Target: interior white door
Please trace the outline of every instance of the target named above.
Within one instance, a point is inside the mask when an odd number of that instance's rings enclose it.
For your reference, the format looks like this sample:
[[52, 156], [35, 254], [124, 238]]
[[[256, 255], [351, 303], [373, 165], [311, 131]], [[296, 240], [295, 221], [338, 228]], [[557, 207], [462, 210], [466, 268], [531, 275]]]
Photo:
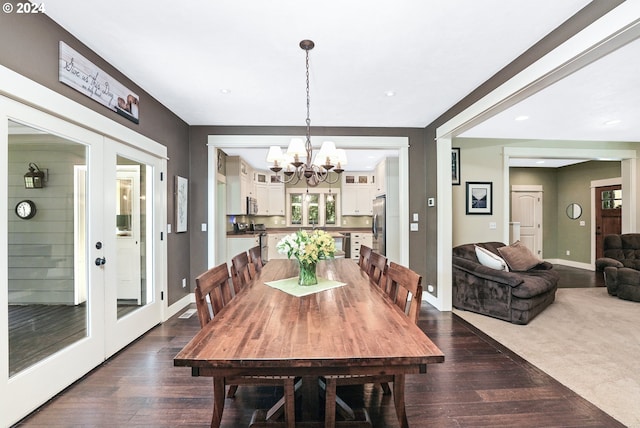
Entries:
[[158, 248], [161, 230], [161, 217], [157, 214], [162, 212], [161, 181], [164, 159], [107, 138], [104, 153], [104, 196], [106, 217], [104, 222], [105, 250], [105, 294], [106, 356], [112, 355], [161, 321], [162, 312], [161, 301], [161, 288], [158, 284], [160, 262], [156, 260], [160, 253]]
[[512, 191], [511, 195], [512, 211], [512, 222], [516, 222], [520, 223], [520, 241], [524, 244], [536, 255], [541, 258], [543, 257], [542, 245], [543, 243], [543, 231], [542, 216], [543, 212], [542, 191]]

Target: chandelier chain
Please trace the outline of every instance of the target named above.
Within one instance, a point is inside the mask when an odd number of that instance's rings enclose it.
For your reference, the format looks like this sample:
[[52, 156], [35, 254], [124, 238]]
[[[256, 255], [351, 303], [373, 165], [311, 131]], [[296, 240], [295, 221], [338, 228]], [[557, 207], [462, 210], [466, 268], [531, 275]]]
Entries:
[[310, 138], [310, 99], [309, 66], [309, 49], [305, 49], [306, 55], [306, 62], [305, 60], [306, 68], [306, 142], [305, 146], [307, 154], [307, 166], [311, 165], [311, 152], [312, 148]]

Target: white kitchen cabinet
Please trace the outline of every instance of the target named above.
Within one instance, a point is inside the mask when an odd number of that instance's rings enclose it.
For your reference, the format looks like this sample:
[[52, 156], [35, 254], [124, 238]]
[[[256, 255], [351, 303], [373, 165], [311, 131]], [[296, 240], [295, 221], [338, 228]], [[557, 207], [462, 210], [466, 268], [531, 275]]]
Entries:
[[226, 163], [226, 176], [227, 214], [232, 215], [247, 215], [247, 197], [255, 195], [253, 179], [253, 174], [248, 164], [239, 156], [228, 156]]
[[351, 237], [350, 257], [356, 261], [358, 261], [360, 257], [360, 250], [362, 244], [370, 248], [372, 247], [372, 243], [373, 237], [372, 233], [362, 233], [351, 233], [350, 237]]
[[230, 268], [231, 260], [232, 258], [239, 253], [248, 251], [252, 247], [259, 245], [259, 235], [255, 235], [251, 235], [243, 236], [233, 236], [227, 238], [227, 245], [226, 260]]
[[343, 216], [368, 216], [372, 215], [372, 202], [373, 198], [372, 185], [373, 176], [366, 172], [352, 172], [348, 173], [344, 173], [341, 192], [341, 211]]
[[285, 216], [285, 188], [284, 184], [270, 178], [272, 176], [265, 173], [257, 172], [256, 174], [257, 180], [255, 184], [255, 190], [258, 207], [258, 215], [269, 216]]
[[267, 239], [268, 249], [268, 260], [277, 259], [287, 259], [287, 255], [278, 253], [276, 246], [280, 241], [282, 239], [288, 234], [286, 233], [268, 233]]

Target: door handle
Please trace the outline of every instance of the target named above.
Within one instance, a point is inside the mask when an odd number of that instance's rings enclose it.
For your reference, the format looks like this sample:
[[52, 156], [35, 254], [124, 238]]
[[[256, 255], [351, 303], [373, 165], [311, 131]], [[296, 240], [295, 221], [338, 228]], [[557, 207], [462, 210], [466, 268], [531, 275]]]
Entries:
[[106, 264], [106, 259], [103, 257], [99, 257], [95, 259], [95, 265], [97, 266], [101, 266], [105, 264]]

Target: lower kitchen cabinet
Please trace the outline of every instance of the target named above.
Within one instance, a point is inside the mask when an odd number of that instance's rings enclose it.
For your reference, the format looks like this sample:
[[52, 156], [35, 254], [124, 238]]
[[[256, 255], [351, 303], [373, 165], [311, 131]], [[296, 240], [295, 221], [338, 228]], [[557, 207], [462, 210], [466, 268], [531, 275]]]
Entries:
[[227, 238], [227, 255], [226, 259], [230, 269], [231, 259], [236, 255], [242, 252], [246, 252], [251, 248], [255, 246], [259, 245], [259, 235], [248, 235], [250, 236], [235, 237], [231, 237]]
[[268, 233], [267, 239], [268, 247], [268, 260], [277, 259], [287, 259], [287, 254], [280, 254], [277, 250], [276, 246], [284, 237], [288, 235], [287, 233]]
[[350, 257], [356, 261], [358, 261], [360, 257], [360, 252], [361, 244], [371, 248], [372, 244], [373, 237], [372, 233], [351, 233], [351, 240]]

